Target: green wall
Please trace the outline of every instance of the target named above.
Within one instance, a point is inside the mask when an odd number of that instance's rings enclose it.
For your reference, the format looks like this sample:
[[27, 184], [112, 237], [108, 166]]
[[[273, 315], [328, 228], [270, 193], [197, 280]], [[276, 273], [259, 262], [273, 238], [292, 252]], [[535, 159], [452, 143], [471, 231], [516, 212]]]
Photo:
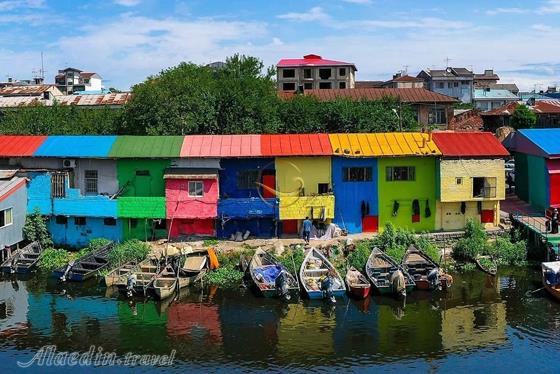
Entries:
[[[528, 201], [534, 209], [543, 210], [549, 208], [548, 176], [545, 159], [542, 157], [527, 155], [528, 179], [527, 177], [528, 185], [529, 199]], [[516, 181], [518, 180], [516, 174]]]
[[134, 225], [132, 219], [128, 219], [124, 218], [123, 221], [123, 234], [124, 240], [137, 239], [143, 241], [148, 240], [155, 240], [165, 238], [167, 238], [167, 230], [160, 228], [156, 228], [155, 223], [153, 219], [148, 219], [142, 218], [136, 219], [136, 225]]
[[529, 202], [529, 175], [528, 162], [527, 155], [522, 153], [514, 153], [515, 167], [515, 190], [516, 194], [520, 199]]
[[[165, 196], [165, 181], [163, 177], [165, 169], [169, 167], [171, 162], [169, 159], [165, 160], [153, 159], [121, 159], [117, 161], [117, 168], [119, 187], [127, 186], [121, 196]], [[149, 176], [139, 175], [135, 174], [139, 171], [149, 170]]]
[[[379, 227], [381, 231], [387, 222], [391, 222], [396, 226], [411, 229], [417, 231], [435, 231], [436, 202], [436, 157], [405, 157], [403, 158], [379, 158]], [[403, 166], [415, 167], [415, 181], [386, 181], [386, 167]], [[414, 199], [418, 199], [420, 204], [420, 222], [412, 223], [412, 203]], [[394, 201], [397, 201], [400, 205], [396, 216], [392, 216]], [[427, 199], [431, 213], [430, 217], [425, 216], [426, 201]]]

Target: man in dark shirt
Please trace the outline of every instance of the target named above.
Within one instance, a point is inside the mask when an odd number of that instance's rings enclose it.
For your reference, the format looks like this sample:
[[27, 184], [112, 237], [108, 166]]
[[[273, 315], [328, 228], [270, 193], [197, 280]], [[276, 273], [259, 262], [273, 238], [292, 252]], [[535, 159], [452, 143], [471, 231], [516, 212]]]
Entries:
[[308, 243], [309, 243], [310, 238], [310, 234], [312, 227], [312, 221], [308, 218], [310, 217], [306, 217], [306, 218], [303, 222], [303, 238], [307, 244]]

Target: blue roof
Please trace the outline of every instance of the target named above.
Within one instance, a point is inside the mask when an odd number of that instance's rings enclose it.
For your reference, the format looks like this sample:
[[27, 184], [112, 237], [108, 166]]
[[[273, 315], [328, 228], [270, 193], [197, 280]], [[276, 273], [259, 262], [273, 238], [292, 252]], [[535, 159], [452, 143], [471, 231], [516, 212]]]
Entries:
[[96, 157], [103, 158], [107, 157], [112, 146], [116, 139], [116, 136], [49, 136], [37, 150], [34, 154], [34, 156], [50, 157]]
[[519, 92], [519, 94], [520, 100], [525, 101], [532, 98], [537, 99], [535, 100], [549, 99], [549, 97], [543, 95], [538, 93], [530, 92]]
[[493, 99], [505, 99], [518, 100], [518, 97], [509, 90], [501, 89], [474, 89], [474, 100]]
[[560, 155], [560, 128], [551, 128], [547, 129], [524, 129], [517, 131], [539, 148], [548, 156], [556, 155]]

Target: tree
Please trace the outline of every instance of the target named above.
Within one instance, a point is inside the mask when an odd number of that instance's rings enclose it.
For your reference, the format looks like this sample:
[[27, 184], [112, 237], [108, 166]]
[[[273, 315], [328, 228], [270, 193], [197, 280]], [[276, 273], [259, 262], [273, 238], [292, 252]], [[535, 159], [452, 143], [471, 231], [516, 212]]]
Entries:
[[34, 242], [37, 241], [43, 248], [47, 248], [53, 246], [53, 242], [49, 233], [47, 229], [46, 219], [42, 217], [38, 208], [36, 208], [33, 213], [29, 214], [26, 219], [23, 229], [23, 234], [25, 239], [30, 242]]
[[511, 126], [516, 129], [521, 129], [532, 128], [536, 125], [537, 118], [536, 114], [532, 111], [525, 105], [518, 105], [515, 109], [512, 115], [511, 120]]

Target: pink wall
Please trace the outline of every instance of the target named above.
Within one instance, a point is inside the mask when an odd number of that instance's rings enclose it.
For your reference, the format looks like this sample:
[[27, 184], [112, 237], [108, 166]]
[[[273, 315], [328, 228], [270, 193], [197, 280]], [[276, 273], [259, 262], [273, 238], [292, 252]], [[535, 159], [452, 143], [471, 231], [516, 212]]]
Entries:
[[166, 217], [168, 220], [172, 218], [176, 219], [185, 218], [213, 218], [217, 217], [217, 202], [219, 194], [217, 179], [207, 179], [203, 180], [204, 190], [204, 194], [202, 198], [190, 197], [188, 193], [188, 179], [166, 179]]
[[215, 228], [214, 219], [174, 219], [172, 225], [171, 225], [170, 221], [167, 221], [168, 227], [170, 233], [170, 237], [173, 238], [182, 235], [206, 235], [215, 236]]

